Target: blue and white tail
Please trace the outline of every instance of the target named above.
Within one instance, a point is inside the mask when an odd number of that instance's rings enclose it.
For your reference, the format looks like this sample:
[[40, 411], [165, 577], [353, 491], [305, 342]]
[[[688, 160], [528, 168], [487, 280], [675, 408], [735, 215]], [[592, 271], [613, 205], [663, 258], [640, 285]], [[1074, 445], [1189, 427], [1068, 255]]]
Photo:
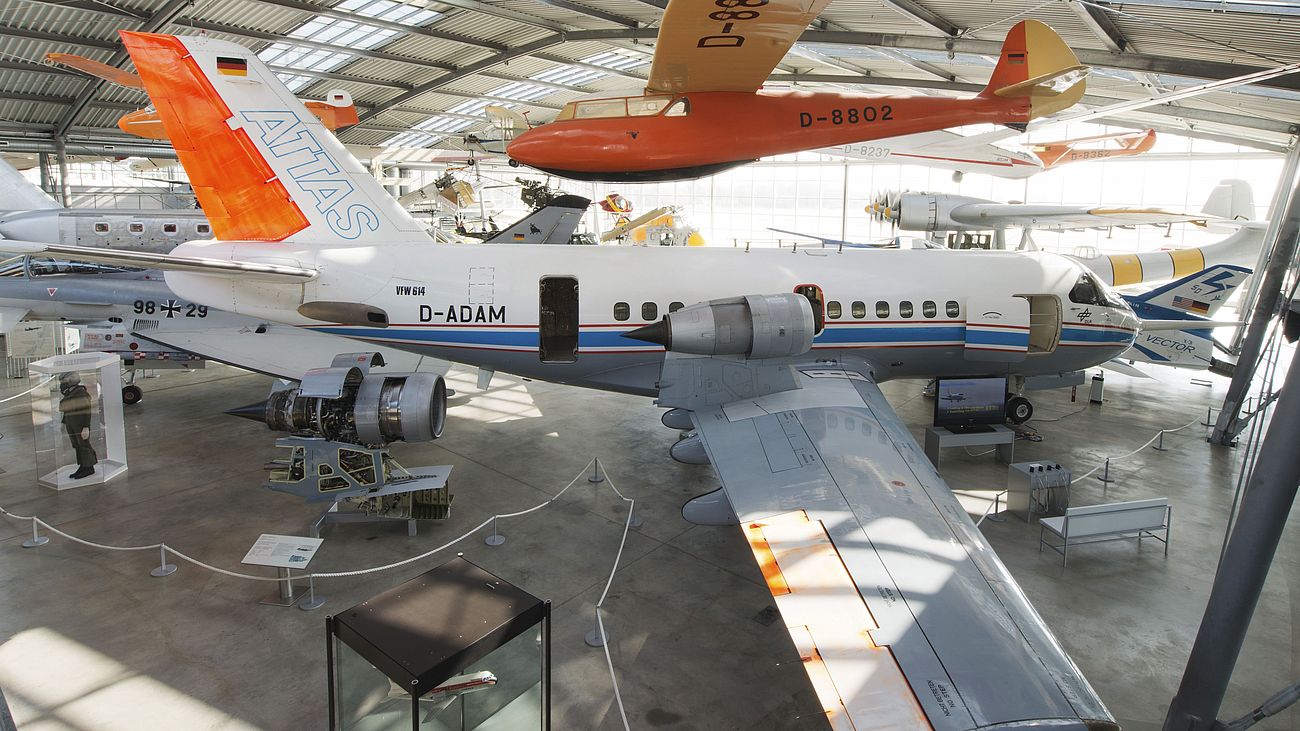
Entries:
[[349, 152], [252, 51], [240, 45], [208, 37], [182, 37], [122, 31], [123, 41], [135, 65], [218, 240], [237, 241], [279, 241], [318, 244], [357, 244], [431, 240], [421, 226], [395, 202]]
[[1126, 295], [1125, 298], [1139, 317], [1150, 320], [1188, 319], [1192, 320], [1213, 318], [1230, 296], [1251, 275], [1251, 270], [1240, 266], [1224, 264], [1218, 264], [1140, 295]]

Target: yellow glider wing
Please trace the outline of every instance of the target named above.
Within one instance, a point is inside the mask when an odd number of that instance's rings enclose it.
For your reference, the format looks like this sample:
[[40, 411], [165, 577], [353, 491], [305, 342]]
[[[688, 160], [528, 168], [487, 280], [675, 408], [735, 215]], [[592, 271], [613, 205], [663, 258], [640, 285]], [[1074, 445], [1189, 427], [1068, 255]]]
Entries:
[[828, 0], [670, 0], [661, 24], [647, 91], [672, 93], [717, 91], [754, 92], [761, 86], [798, 37], [828, 4]]

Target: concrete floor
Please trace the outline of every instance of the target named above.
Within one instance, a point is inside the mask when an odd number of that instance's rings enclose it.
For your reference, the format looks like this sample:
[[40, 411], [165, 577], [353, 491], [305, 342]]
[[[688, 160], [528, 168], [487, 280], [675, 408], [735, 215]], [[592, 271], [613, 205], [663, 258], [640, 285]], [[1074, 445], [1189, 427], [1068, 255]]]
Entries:
[[[676, 434], [662, 427], [649, 399], [589, 392], [498, 376], [486, 393], [476, 390], [472, 373], [455, 371], [453, 407], [444, 437], [431, 445], [398, 445], [394, 454], [407, 465], [453, 464], [453, 518], [407, 538], [403, 524], [330, 528], [313, 570], [346, 570], [382, 564], [427, 550], [490, 516], [532, 506], [558, 491], [594, 456], [599, 456], [621, 491], [635, 498], [646, 524], [631, 532], [605, 615], [624, 701], [634, 729], [821, 729], [817, 704], [784, 628], [771, 622], [771, 599], [738, 529], [691, 526], [679, 516], [681, 502], [717, 486], [710, 467], [678, 465], [665, 454]], [[0, 683], [21, 729], [316, 729], [325, 727], [324, 618], [442, 562], [438, 557], [383, 573], [321, 583], [327, 606], [314, 613], [258, 605], [269, 584], [232, 579], [185, 564], [169, 578], [150, 578], [156, 553], [107, 553], [55, 538], [43, 548], [22, 549], [28, 524], [0, 519]], [[1036, 552], [1038, 529], [1016, 519], [984, 524], [985, 532], [1037, 608], [1126, 729], [1157, 729], [1177, 684], [1207, 596], [1240, 458], [1239, 451], [1208, 447], [1199, 426], [1167, 437], [1168, 452], [1146, 451], [1115, 466], [1116, 484], [1087, 480], [1075, 488], [1074, 504], [1164, 495], [1175, 505], [1172, 551], [1166, 560], [1156, 545], [1119, 542], [1081, 549], [1064, 569], [1054, 554]], [[171, 374], [145, 382], [146, 400], [127, 412], [130, 473], [108, 486], [57, 493], [34, 485], [30, 417], [23, 399], [0, 407], [0, 505], [20, 514], [34, 514], [84, 539], [112, 544], [168, 543], [191, 555], [232, 570], [259, 533], [302, 533], [317, 509], [260, 487], [263, 463], [274, 456], [273, 434], [255, 423], [224, 416], [221, 409], [262, 399], [270, 379], [219, 366], [197, 374]], [[626, 507], [607, 487], [580, 480], [559, 502], [528, 516], [503, 522], [504, 546], [487, 547], [478, 535], [457, 546], [468, 558], [554, 604], [554, 728], [620, 729], [602, 654], [582, 644], [621, 534]], [[1221, 400], [1225, 380], [1209, 388], [1189, 384], [1188, 373], [1163, 371], [1158, 382], [1109, 377], [1104, 407], [1070, 403], [1068, 391], [1037, 394], [1039, 443], [1018, 442], [1017, 460], [1052, 459], [1085, 471], [1107, 453], [1127, 452], [1160, 429], [1184, 424]], [[1299, 675], [1300, 539], [1293, 530], [1283, 542], [1223, 710], [1235, 718]], [[942, 471], [955, 489], [1000, 489], [1006, 472], [993, 458], [946, 451]], [[919, 438], [933, 408], [914, 381], [886, 384], [886, 393]], [[1293, 711], [1258, 728], [1295, 729], [1300, 719]], [[19, 390], [11, 381], [0, 396]]]

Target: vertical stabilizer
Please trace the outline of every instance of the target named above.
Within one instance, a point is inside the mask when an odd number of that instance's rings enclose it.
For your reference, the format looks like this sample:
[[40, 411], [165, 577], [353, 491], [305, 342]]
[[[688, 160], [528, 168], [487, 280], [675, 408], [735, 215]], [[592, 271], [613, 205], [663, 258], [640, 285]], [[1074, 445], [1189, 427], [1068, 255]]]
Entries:
[[1227, 301], [1236, 288], [1242, 284], [1251, 273], [1250, 269], [1236, 265], [1218, 264], [1140, 295], [1129, 295], [1125, 297], [1138, 315], [1146, 319], [1179, 319], [1212, 318]]
[[306, 107], [298, 100], [252, 51], [236, 44], [207, 37], [179, 37], [124, 31], [120, 33], [218, 240], [297, 241], [316, 243], [374, 243], [431, 239]]
[[1066, 43], [1046, 24], [1033, 20], [1026, 20], [1018, 23], [1008, 32], [998, 61], [988, 85], [979, 95], [1029, 100], [1029, 119], [1041, 117], [1070, 107], [1082, 98], [1085, 91], [1088, 67], [1081, 64]]
[[543, 207], [533, 212], [513, 225], [485, 240], [486, 243], [544, 244], [569, 244], [573, 234], [590, 204], [590, 200], [576, 195], [562, 195]]
[[17, 170], [4, 160], [0, 158], [0, 208], [7, 211], [34, 210], [49, 210], [63, 208], [55, 200], [37, 186], [28, 180]]
[[1257, 220], [1252, 188], [1247, 181], [1238, 179], [1224, 179], [1212, 191], [1202, 209], [1204, 213], [1230, 220], [1245, 221]]

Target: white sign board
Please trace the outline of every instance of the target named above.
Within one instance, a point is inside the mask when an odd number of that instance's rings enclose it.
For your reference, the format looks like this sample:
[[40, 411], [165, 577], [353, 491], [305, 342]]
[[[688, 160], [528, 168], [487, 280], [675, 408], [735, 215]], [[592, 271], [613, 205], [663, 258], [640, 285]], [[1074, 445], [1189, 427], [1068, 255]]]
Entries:
[[306, 537], [269, 534], [262, 534], [250, 549], [241, 563], [248, 565], [255, 565], [282, 568], [292, 568], [305, 569], [323, 542], [323, 539]]
[[42, 358], [52, 356], [56, 353], [56, 323], [21, 322], [7, 335], [8, 356], [22, 358]]

